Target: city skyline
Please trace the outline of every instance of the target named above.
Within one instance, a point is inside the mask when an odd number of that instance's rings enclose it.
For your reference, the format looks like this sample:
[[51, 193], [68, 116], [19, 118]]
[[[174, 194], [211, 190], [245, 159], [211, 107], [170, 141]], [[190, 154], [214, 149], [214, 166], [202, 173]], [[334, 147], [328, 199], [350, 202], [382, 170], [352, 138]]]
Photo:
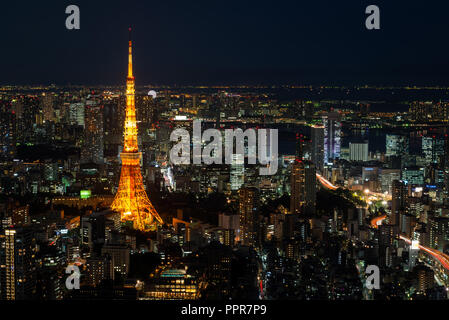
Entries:
[[257, 2], [145, 2], [133, 0], [108, 4], [81, 0], [77, 3], [30, 4], [20, 23], [10, 20], [21, 6], [8, 2], [1, 11], [0, 34], [9, 49], [0, 51], [5, 70], [0, 77], [0, 301], [138, 301], [166, 309], [170, 300], [169, 314], [215, 317], [241, 315], [263, 319], [276, 313], [271, 300], [296, 309], [312, 301], [449, 301], [449, 66], [447, 59], [445, 5], [422, 5], [418, 2], [338, 3], [331, 1], [276, 3], [264, 0]]

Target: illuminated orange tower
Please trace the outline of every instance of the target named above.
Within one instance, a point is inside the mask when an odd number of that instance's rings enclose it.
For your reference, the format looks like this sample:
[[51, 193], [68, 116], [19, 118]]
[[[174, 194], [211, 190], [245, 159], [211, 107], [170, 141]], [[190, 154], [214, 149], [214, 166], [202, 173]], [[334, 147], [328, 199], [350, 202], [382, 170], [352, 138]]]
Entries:
[[143, 183], [140, 166], [140, 162], [142, 155], [138, 150], [136, 113], [135, 102], [135, 84], [132, 65], [132, 42], [130, 37], [129, 44], [129, 57], [128, 72], [126, 94], [126, 114], [124, 126], [124, 147], [123, 151], [120, 155], [122, 162], [121, 174], [120, 181], [117, 193], [111, 207], [115, 211], [120, 212], [122, 222], [133, 221], [133, 228], [143, 231], [154, 230], [158, 222], [162, 224], [163, 222], [147, 196]]

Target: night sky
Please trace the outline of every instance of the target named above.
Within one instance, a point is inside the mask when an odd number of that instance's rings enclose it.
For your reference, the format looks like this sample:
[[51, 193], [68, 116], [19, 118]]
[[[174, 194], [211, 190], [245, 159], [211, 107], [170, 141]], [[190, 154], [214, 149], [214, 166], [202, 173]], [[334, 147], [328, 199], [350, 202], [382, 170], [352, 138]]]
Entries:
[[[229, 0], [225, 1], [183, 0], [136, 1], [73, 0], [69, 1], [4, 1], [0, 7], [1, 61], [0, 84], [123, 84], [126, 72], [128, 25], [133, 27], [135, 74], [137, 84], [294, 84], [449, 84], [449, 3], [445, 1], [407, 1], [403, 0], [375, 1], [345, 0], [274, 1]], [[370, 31], [365, 28], [365, 7], [370, 4], [377, 4], [381, 11], [381, 30]], [[81, 30], [67, 30], [65, 8], [71, 4], [79, 5], [81, 12]]]

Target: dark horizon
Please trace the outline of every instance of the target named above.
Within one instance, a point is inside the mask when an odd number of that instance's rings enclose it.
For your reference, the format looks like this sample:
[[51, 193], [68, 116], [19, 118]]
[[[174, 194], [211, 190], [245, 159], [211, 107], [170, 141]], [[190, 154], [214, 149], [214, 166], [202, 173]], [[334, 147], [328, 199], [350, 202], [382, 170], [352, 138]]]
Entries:
[[[6, 50], [0, 51], [0, 59], [3, 63], [0, 85], [40, 84], [121, 85], [126, 77], [128, 26], [133, 26], [136, 84], [152, 83], [178, 85], [254, 84], [279, 85], [283, 84], [306, 85], [310, 84], [363, 85], [449, 85], [449, 60], [447, 56], [449, 45], [445, 39], [449, 26], [445, 13], [449, 8], [449, 4], [430, 0], [425, 7], [416, 1], [337, 3], [325, 0], [303, 3], [264, 1], [240, 3], [236, 1], [219, 2], [197, 1], [192, 4], [174, 0], [169, 3], [150, 1], [90, 2], [82, 0], [73, 2], [64, 1], [56, 3], [30, 3], [24, 7], [15, 3], [3, 4], [0, 19], [0, 33]], [[368, 31], [365, 27], [365, 7], [370, 4], [379, 5], [381, 12], [381, 30]], [[81, 30], [67, 30], [65, 26], [65, 8], [72, 3], [78, 5], [81, 12]]]

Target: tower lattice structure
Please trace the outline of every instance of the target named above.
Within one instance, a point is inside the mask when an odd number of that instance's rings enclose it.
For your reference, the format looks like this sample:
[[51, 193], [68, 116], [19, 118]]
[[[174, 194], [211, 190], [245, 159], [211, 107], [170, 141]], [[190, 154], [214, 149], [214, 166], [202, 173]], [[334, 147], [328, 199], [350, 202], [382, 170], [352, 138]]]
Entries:
[[162, 225], [163, 221], [150, 201], [144, 188], [140, 165], [140, 161], [142, 157], [142, 153], [138, 151], [136, 112], [135, 103], [135, 80], [133, 75], [132, 56], [132, 42], [130, 38], [129, 45], [129, 55], [128, 72], [126, 92], [126, 114], [124, 126], [124, 147], [123, 151], [120, 155], [122, 162], [121, 173], [119, 185], [115, 198], [112, 204], [111, 209], [120, 213], [122, 222], [133, 221], [133, 228], [143, 231], [154, 230], [158, 222]]

